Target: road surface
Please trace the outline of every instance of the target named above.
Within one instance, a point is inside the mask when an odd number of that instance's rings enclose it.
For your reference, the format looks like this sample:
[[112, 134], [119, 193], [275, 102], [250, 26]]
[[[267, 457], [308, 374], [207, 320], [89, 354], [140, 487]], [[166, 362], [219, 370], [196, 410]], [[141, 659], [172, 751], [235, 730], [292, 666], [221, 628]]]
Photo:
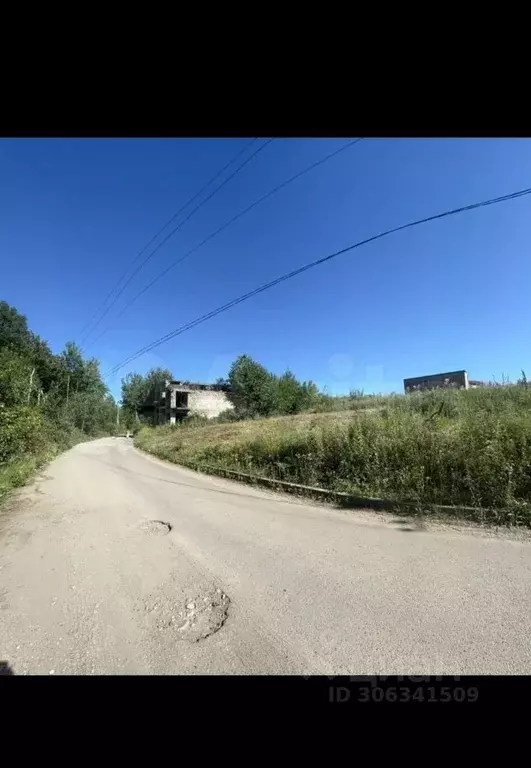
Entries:
[[79, 445], [50, 464], [34, 484], [20, 491], [0, 512], [0, 661], [7, 662], [15, 674], [419, 674], [531, 673], [531, 541], [529, 536], [501, 536], [439, 526], [420, 527], [407, 521], [365, 512], [344, 512], [175, 467], [139, 453], [128, 439], [108, 438]]

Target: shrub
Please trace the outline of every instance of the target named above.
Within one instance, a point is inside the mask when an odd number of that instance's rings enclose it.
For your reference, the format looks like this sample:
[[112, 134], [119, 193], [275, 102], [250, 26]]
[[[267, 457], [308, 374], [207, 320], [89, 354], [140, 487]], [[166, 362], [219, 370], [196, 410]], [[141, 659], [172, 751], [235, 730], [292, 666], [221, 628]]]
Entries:
[[19, 457], [25, 454], [36, 452], [45, 445], [44, 430], [44, 422], [43, 415], [38, 409], [26, 406], [17, 406], [12, 408], [0, 407], [0, 462], [5, 462], [12, 458]]

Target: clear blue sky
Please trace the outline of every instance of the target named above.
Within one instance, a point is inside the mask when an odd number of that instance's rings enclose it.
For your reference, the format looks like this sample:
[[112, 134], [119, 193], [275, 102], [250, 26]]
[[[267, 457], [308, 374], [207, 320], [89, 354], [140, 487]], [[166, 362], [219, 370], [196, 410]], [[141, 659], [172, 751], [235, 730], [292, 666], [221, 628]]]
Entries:
[[[530, 371], [531, 196], [457, 216], [397, 234], [344, 255], [279, 286], [173, 340], [131, 364], [107, 382], [116, 395], [124, 373], [164, 364], [179, 378], [206, 381], [226, 374], [231, 361], [241, 353], [249, 354], [277, 373], [289, 367], [301, 378], [312, 379], [336, 394], [356, 387], [369, 391], [401, 391], [403, 377], [466, 367], [472, 378], [518, 377], [521, 367]], [[377, 232], [440, 211], [531, 186], [531, 141], [526, 139], [366, 139], [270, 198], [191, 256], [116, 321], [115, 315], [130, 297], [163, 268], [269, 189], [344, 143], [345, 139], [277, 139], [255, 158], [160, 249], [87, 342], [84, 349], [100, 359], [103, 372], [155, 338], [282, 273]], [[166, 220], [246, 143], [248, 139], [4, 140], [0, 140], [0, 296], [28, 316], [30, 326], [59, 351], [67, 339], [79, 341], [82, 329], [131, 260]], [[110, 330], [93, 347], [89, 342], [108, 326]]]

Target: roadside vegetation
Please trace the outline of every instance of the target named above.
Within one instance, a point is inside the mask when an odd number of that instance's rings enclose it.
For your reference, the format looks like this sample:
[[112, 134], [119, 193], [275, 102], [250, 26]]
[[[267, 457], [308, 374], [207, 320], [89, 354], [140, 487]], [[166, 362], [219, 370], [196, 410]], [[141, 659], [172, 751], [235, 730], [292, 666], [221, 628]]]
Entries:
[[169, 461], [197, 466], [203, 464], [362, 496], [414, 502], [419, 510], [428, 511], [433, 504], [474, 507], [479, 512], [469, 515], [474, 519], [505, 524], [531, 525], [531, 391], [524, 373], [518, 383], [467, 390], [444, 389], [400, 395], [368, 397], [359, 392], [339, 399], [319, 393], [313, 384], [296, 382], [295, 376], [275, 377], [245, 356], [236, 361], [228, 374], [235, 409], [210, 422], [195, 418], [173, 427], [143, 427], [136, 439], [137, 446]]
[[145, 422], [145, 418], [141, 414], [143, 405], [158, 396], [167, 379], [171, 380], [173, 376], [170, 370], [158, 367], [150, 369], [147, 374], [129, 373], [121, 382], [121, 424], [126, 431], [135, 434]]
[[83, 440], [116, 433], [116, 421], [117, 407], [102, 379], [96, 359], [84, 359], [80, 349], [70, 341], [60, 354], [53, 354], [47, 343], [29, 329], [26, 318], [3, 300], [0, 304], [0, 502], [10, 489], [24, 484], [36, 469], [62, 451]]

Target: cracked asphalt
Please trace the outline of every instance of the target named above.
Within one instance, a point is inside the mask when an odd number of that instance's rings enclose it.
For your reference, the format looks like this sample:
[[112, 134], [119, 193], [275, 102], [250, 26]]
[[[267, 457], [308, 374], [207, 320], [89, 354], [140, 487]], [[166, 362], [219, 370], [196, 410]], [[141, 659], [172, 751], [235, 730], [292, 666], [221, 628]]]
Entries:
[[365, 511], [342, 511], [192, 472], [140, 454], [126, 438], [107, 438], [78, 445], [52, 462], [31, 485], [21, 490], [0, 508], [0, 658], [17, 674], [531, 674], [531, 539], [528, 534], [511, 535], [433, 524], [423, 525]]

